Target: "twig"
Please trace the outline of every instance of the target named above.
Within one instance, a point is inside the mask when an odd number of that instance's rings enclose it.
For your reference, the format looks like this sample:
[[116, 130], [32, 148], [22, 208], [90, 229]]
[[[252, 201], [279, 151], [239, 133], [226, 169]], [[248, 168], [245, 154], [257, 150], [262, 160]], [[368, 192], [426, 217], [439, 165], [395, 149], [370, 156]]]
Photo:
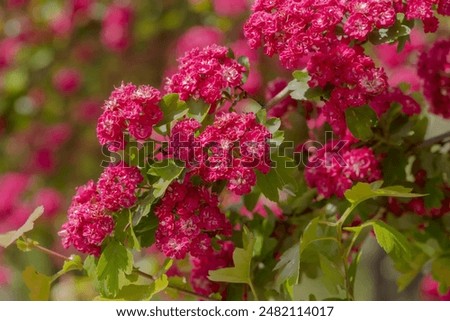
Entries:
[[[218, 301], [215, 299], [213, 299], [207, 296], [196, 293], [192, 291], [181, 288], [176, 286], [170, 285], [167, 286], [167, 287], [178, 291], [183, 293], [189, 295], [200, 298], [207, 301]], [[135, 272], [139, 275], [150, 280], [155, 281], [156, 279], [155, 277], [142, 271], [138, 269], [135, 269]]]
[[291, 91], [289, 88], [289, 86], [287, 86], [269, 101], [265, 104], [264, 108], [267, 109], [267, 110], [276, 105], [280, 102], [286, 98], [287, 98]]
[[447, 131], [447, 132], [437, 136], [433, 137], [429, 139], [425, 140], [421, 143], [414, 147], [417, 149], [420, 148], [428, 147], [438, 143], [443, 142], [448, 138], [450, 137], [450, 131]]

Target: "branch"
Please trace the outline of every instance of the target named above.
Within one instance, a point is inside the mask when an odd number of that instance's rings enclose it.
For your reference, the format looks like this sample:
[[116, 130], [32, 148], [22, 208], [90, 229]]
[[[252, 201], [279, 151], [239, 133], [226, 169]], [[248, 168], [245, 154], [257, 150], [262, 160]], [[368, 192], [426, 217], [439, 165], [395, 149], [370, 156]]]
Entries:
[[[185, 294], [192, 296], [208, 301], [218, 301], [215, 299], [213, 299], [207, 296], [196, 293], [192, 291], [181, 288], [176, 286], [170, 285], [168, 285], [168, 288], [170, 288], [174, 290], [176, 290]], [[155, 281], [156, 279], [155, 277], [142, 271], [138, 269], [135, 269], [135, 272], [139, 275], [150, 280]]]
[[264, 108], [268, 110], [272, 107], [276, 105], [283, 100], [288, 97], [291, 91], [289, 88], [289, 86], [287, 86], [269, 101], [265, 104]]
[[437, 136], [431, 138], [423, 141], [423, 142], [419, 144], [414, 148], [422, 148], [431, 146], [435, 144], [443, 142], [448, 138], [450, 138], [450, 131], [447, 131], [447, 132]]

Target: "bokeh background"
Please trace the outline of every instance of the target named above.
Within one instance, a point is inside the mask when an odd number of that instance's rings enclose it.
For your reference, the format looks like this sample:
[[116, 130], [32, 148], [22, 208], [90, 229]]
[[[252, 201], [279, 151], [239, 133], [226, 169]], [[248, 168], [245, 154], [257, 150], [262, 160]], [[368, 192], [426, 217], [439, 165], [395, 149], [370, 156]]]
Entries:
[[[176, 61], [186, 50], [215, 43], [231, 46], [237, 56], [248, 56], [252, 67], [245, 89], [262, 103], [274, 89], [269, 83], [277, 78], [290, 78], [290, 72], [283, 69], [278, 62], [250, 49], [243, 38], [242, 26], [249, 13], [252, 0], [120, 0], [114, 1], [80, 0], [0, 0], [0, 233], [19, 227], [36, 206], [43, 204], [46, 210], [32, 237], [48, 247], [70, 255], [70, 251], [62, 249], [57, 232], [66, 218], [66, 210], [76, 187], [99, 175], [101, 171], [100, 163], [105, 158], [97, 141], [95, 128], [102, 104], [113, 88], [123, 81], [163, 88], [164, 79], [174, 71]], [[397, 293], [395, 283], [396, 274], [391, 264], [372, 239], [364, 247], [363, 260], [357, 281], [356, 298], [362, 300], [413, 300], [426, 298], [420, 290], [420, 277], [402, 294]], [[420, 90], [421, 84], [416, 72], [417, 55], [437, 37], [448, 37], [448, 21], [442, 19], [440, 33], [427, 37], [420, 31], [414, 32], [403, 53], [398, 56], [395, 46], [383, 45], [370, 53], [386, 68], [393, 86], [405, 81], [415, 90]], [[0, 300], [27, 300], [27, 292], [20, 275], [27, 265], [34, 265], [38, 271], [49, 275], [56, 272], [61, 263], [38, 252], [23, 253], [13, 247], [0, 251]], [[64, 276], [53, 288], [52, 299], [88, 300], [97, 296], [87, 278], [75, 273]], [[305, 128], [294, 125], [286, 135], [299, 144], [305, 136]], [[432, 119], [430, 136], [449, 127], [448, 123], [436, 117]], [[150, 254], [142, 260], [150, 269], [157, 259]], [[311, 292], [320, 293], [312, 281], [304, 284]]]

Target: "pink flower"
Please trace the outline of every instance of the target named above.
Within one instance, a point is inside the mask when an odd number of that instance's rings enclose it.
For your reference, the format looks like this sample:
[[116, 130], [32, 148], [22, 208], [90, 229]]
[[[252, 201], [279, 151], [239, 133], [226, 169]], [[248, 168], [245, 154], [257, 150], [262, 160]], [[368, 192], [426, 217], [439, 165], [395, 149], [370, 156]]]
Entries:
[[44, 209], [44, 215], [47, 217], [52, 217], [57, 214], [60, 210], [63, 202], [63, 197], [59, 192], [52, 188], [43, 188], [36, 193], [34, 197], [34, 203], [33, 201], [35, 207], [43, 205]]
[[450, 291], [446, 292], [448, 293], [441, 294], [438, 289], [439, 285], [432, 277], [431, 275], [426, 275], [422, 280], [420, 286], [420, 291], [421, 297], [423, 300], [436, 301], [450, 301]]
[[231, 225], [218, 207], [218, 199], [216, 195], [210, 192], [204, 187], [199, 187], [195, 186], [190, 183], [182, 183], [175, 182], [170, 185], [161, 201], [154, 211], [159, 220], [159, 225], [156, 234], [156, 246], [168, 257], [179, 259], [184, 258], [188, 252], [195, 256], [210, 255], [213, 251], [211, 244], [211, 239], [220, 234], [227, 236], [231, 233]]
[[72, 13], [71, 12], [67, 10], [63, 10], [54, 17], [50, 22], [50, 27], [52, 31], [56, 36], [61, 37], [66, 37], [70, 35], [73, 30], [74, 26], [74, 22]]
[[114, 4], [109, 6], [106, 12], [102, 22], [101, 39], [105, 46], [113, 51], [119, 52], [124, 50], [129, 46], [131, 37], [130, 32], [131, 22], [132, 24], [133, 13], [132, 8], [129, 6], [116, 5]]
[[431, 49], [423, 52], [420, 56], [418, 64], [418, 74], [421, 79], [422, 77], [424, 95], [430, 103], [430, 111], [445, 118], [450, 118], [450, 78], [449, 74], [450, 66], [450, 40], [440, 40], [435, 42]]
[[187, 52], [192, 50], [196, 48], [203, 48], [209, 45], [218, 44], [222, 44], [224, 36], [222, 32], [218, 29], [214, 27], [204, 26], [194, 26], [187, 30], [178, 40], [176, 46], [176, 53], [177, 57], [183, 56]]
[[165, 88], [167, 92], [180, 94], [181, 99], [186, 100], [190, 98], [197, 99], [201, 99], [214, 106], [221, 100], [223, 91], [229, 89], [233, 91], [243, 84], [243, 75], [245, 68], [236, 61], [228, 57], [228, 49], [217, 45], [212, 45], [202, 49], [196, 48], [186, 53], [183, 57], [178, 60], [179, 63], [178, 72], [168, 79]]
[[381, 178], [381, 173], [377, 159], [370, 148], [364, 147], [351, 149], [348, 144], [341, 145], [331, 142], [320, 149], [311, 157], [305, 170], [305, 178], [308, 186], [317, 188], [319, 193], [328, 198], [334, 195], [340, 198], [344, 197], [344, 192], [357, 182], [372, 182]]
[[446, 0], [439, 0], [438, 9], [438, 13], [445, 16], [450, 16], [450, 1]]
[[189, 279], [194, 291], [199, 294], [207, 296], [211, 294], [221, 292], [224, 298], [226, 294], [224, 286], [219, 283], [211, 281], [208, 278], [209, 272], [221, 268], [227, 267], [233, 264], [232, 256], [234, 249], [233, 243], [229, 241], [220, 242], [220, 248], [218, 251], [214, 251], [210, 256], [191, 257], [191, 262], [193, 267]]
[[21, 47], [21, 43], [19, 39], [15, 38], [7, 38], [0, 40], [0, 70], [8, 67], [13, 63], [16, 56]]
[[68, 221], [64, 223], [59, 232], [64, 248], [68, 248], [73, 245], [78, 251], [99, 256], [101, 252], [101, 245], [104, 239], [111, 234], [114, 228], [114, 223], [113, 219], [107, 212], [96, 190], [96, 186], [93, 181], [89, 181], [86, 185], [79, 187], [76, 194], [73, 198], [68, 213]]
[[53, 78], [53, 83], [55, 87], [60, 93], [68, 95], [73, 93], [77, 91], [80, 87], [82, 78], [80, 73], [75, 69], [67, 68], [63, 68], [56, 73]]
[[102, 202], [104, 207], [112, 211], [117, 211], [123, 208], [128, 208], [134, 205], [137, 200], [136, 193], [138, 185], [142, 182], [143, 178], [138, 168], [136, 167], [129, 167], [124, 163], [119, 163], [105, 168], [97, 183], [97, 189], [98, 195]]
[[158, 105], [161, 98], [160, 92], [153, 87], [144, 85], [137, 87], [130, 83], [126, 85], [124, 83], [119, 87], [114, 89], [109, 98], [105, 103], [103, 107], [103, 113], [98, 120], [97, 129], [97, 136], [100, 144], [108, 146], [109, 150], [114, 151], [120, 150], [124, 148], [124, 133], [127, 131], [134, 138], [139, 141], [144, 140], [150, 137], [152, 133], [152, 127], [162, 119], [163, 115]]
[[5, 267], [0, 265], [0, 286], [5, 285], [10, 283], [11, 279], [11, 273], [9, 269]]
[[0, 176], [0, 220], [7, 218], [20, 203], [21, 198], [22, 194], [26, 191], [29, 186], [30, 182], [30, 178], [27, 174], [10, 172], [4, 174]]
[[220, 16], [225, 16], [230, 17], [239, 15], [246, 11], [248, 8], [248, 0], [213, 0], [213, 7], [216, 14]]

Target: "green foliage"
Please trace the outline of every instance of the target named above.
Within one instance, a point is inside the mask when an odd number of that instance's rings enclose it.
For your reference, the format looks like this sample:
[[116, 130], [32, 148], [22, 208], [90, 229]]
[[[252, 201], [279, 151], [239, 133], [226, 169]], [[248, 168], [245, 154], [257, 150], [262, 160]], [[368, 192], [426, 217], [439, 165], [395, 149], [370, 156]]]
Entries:
[[378, 121], [377, 115], [373, 109], [367, 105], [360, 107], [349, 108], [345, 110], [346, 122], [349, 129], [354, 136], [364, 141], [366, 141], [373, 137], [373, 133], [372, 128], [376, 126]]
[[164, 161], [157, 163], [153, 164], [147, 173], [149, 174], [158, 178], [158, 179], [153, 185], [153, 195], [156, 199], [164, 195], [165, 191], [172, 182], [173, 181], [180, 176], [184, 168], [177, 165], [174, 160], [170, 159], [165, 159]]
[[372, 183], [372, 184], [358, 182], [355, 186], [345, 192], [345, 196], [350, 203], [354, 204], [358, 204], [362, 202], [371, 198], [380, 197], [400, 197], [407, 198], [420, 197], [425, 196], [422, 194], [411, 193], [412, 188], [408, 188], [401, 186], [393, 186], [381, 188], [379, 187], [380, 183], [376, 184]]
[[233, 255], [233, 259], [234, 267], [224, 268], [219, 269], [214, 271], [210, 271], [208, 277], [211, 281], [220, 282], [238, 283], [242, 283], [250, 285], [252, 283], [251, 278], [251, 263], [253, 255], [253, 251], [255, 240], [253, 234], [245, 228], [244, 230], [243, 237], [244, 248], [235, 248]]
[[34, 227], [34, 222], [44, 213], [44, 209], [43, 206], [38, 206], [30, 215], [24, 224], [18, 229], [14, 231], [10, 231], [4, 234], [0, 234], [0, 247], [1, 247], [5, 248], [9, 246], [22, 236], [25, 233], [32, 230]]
[[160, 107], [163, 113], [163, 118], [158, 124], [159, 127], [164, 126], [169, 124], [173, 121], [181, 118], [187, 114], [188, 108], [185, 102], [179, 99], [179, 94], [166, 94], [162, 99], [160, 103]]
[[116, 298], [116, 299], [120, 300], [135, 301], [146, 301], [151, 300], [154, 295], [166, 289], [169, 284], [167, 276], [164, 274], [159, 278], [155, 280], [149, 285], [141, 285], [133, 284], [127, 285], [121, 288]]
[[29, 291], [29, 296], [30, 300], [37, 301], [44, 301], [49, 300], [50, 294], [50, 290], [52, 278], [48, 276], [42, 274], [36, 271], [34, 267], [30, 266], [24, 270], [22, 274], [23, 280]]
[[295, 79], [290, 82], [289, 81], [288, 87], [290, 94], [291, 98], [295, 100], [302, 100], [306, 98], [305, 95], [309, 87], [307, 83], [310, 79], [309, 75], [305, 72], [301, 71], [294, 71], [293, 75]]
[[112, 240], [103, 251], [98, 261], [96, 272], [98, 276], [98, 280], [103, 283], [106, 296], [116, 296], [119, 291], [119, 278], [131, 273], [133, 268], [133, 257], [130, 251], [120, 243], [114, 240]]

